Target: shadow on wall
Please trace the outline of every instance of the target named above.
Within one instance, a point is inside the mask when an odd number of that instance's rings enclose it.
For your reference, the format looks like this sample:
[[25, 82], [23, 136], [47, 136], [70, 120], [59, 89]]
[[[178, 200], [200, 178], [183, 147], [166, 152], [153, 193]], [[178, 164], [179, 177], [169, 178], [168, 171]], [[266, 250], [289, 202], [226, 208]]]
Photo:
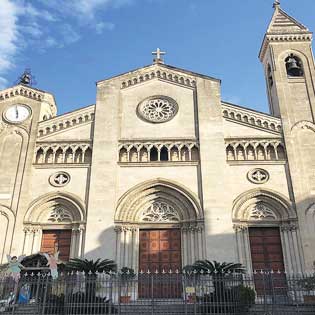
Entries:
[[[131, 237], [125, 239], [121, 236], [121, 240], [117, 244], [115, 227], [113, 226], [105, 230], [100, 234], [97, 241], [98, 245], [93, 249], [85, 252], [84, 258], [91, 259], [112, 259], [117, 263], [119, 268], [126, 267], [132, 268], [137, 272], [141, 268], [139, 265], [139, 243], [134, 244]], [[212, 260], [231, 262], [238, 262], [237, 259], [235, 235], [232, 233], [224, 233], [226, 234], [206, 235], [207, 241], [207, 259]], [[181, 267], [193, 263], [201, 257], [193, 259], [190, 252], [182, 252], [182, 256], [186, 254], [186, 262], [181, 261]], [[167, 261], [164, 266], [167, 268], [172, 265], [172, 261]], [[116, 249], [117, 250], [119, 257], [117, 257]], [[182, 251], [185, 250], [182, 245]], [[157, 253], [160, 254], [161, 250]]]

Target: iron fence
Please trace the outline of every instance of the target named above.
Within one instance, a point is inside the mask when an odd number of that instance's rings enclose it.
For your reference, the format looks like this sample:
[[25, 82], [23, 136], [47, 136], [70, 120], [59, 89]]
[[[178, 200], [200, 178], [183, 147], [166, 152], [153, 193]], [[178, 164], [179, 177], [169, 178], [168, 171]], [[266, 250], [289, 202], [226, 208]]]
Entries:
[[315, 275], [293, 275], [277, 272], [257, 272], [252, 275], [230, 274], [225, 275], [215, 274], [200, 274], [196, 273], [186, 274], [168, 272], [170, 273], [140, 273], [134, 277], [114, 274], [84, 274], [78, 273], [62, 274], [56, 279], [52, 279], [47, 273], [29, 274], [24, 274], [17, 282], [9, 276], [0, 276], [0, 314], [30, 314], [79, 315], [88, 314], [92, 315], [105, 314], [162, 314], [166, 315], [181, 314], [267, 314], [306, 315], [315, 314]]

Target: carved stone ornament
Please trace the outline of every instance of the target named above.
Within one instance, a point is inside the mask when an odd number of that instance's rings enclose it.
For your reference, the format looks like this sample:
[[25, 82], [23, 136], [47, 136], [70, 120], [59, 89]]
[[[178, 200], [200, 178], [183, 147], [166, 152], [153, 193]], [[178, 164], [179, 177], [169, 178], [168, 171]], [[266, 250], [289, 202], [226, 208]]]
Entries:
[[269, 174], [266, 170], [262, 169], [257, 169], [257, 168], [248, 172], [247, 177], [250, 182], [257, 184], [262, 184], [266, 183], [269, 179]]
[[48, 219], [49, 222], [57, 223], [66, 222], [70, 222], [72, 221], [70, 213], [62, 207], [59, 206], [55, 208], [50, 212]]
[[67, 185], [70, 181], [70, 176], [68, 173], [64, 172], [58, 172], [50, 176], [49, 181], [49, 183], [53, 186], [58, 187], [62, 187]]
[[249, 217], [250, 220], [276, 220], [277, 218], [277, 217], [274, 212], [264, 204], [262, 203], [258, 203], [251, 211]]
[[153, 123], [161, 123], [166, 122], [170, 120], [177, 114], [178, 110], [178, 105], [175, 100], [169, 97], [165, 96], [153, 96], [144, 100], [138, 105], [137, 112], [138, 116], [145, 121]]
[[173, 207], [168, 204], [164, 202], [154, 202], [154, 203], [150, 205], [147, 209], [143, 211], [141, 218], [142, 222], [179, 222], [180, 218], [177, 212]]

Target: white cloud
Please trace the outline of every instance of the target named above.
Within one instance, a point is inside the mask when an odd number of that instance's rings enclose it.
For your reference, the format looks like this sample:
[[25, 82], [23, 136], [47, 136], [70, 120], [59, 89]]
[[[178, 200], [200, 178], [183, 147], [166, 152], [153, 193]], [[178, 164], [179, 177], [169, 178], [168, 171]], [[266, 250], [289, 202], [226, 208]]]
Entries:
[[105, 31], [111, 31], [115, 28], [114, 24], [108, 21], [104, 21], [104, 17], [103, 13], [110, 8], [118, 8], [135, 2], [135, 0], [30, 0], [0, 0], [0, 89], [4, 88], [8, 82], [5, 78], [6, 72], [14, 67], [17, 56], [27, 47], [31, 45], [40, 51], [44, 51], [50, 48], [61, 48], [76, 42], [81, 38], [80, 32], [81, 28], [87, 28], [99, 34]]

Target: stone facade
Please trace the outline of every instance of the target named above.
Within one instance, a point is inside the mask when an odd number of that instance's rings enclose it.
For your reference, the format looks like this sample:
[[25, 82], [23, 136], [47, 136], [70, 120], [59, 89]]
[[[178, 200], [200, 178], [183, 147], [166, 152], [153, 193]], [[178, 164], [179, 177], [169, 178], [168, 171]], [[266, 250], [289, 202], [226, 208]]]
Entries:
[[[240, 261], [251, 272], [252, 264], [249, 230], [253, 227], [279, 227], [285, 268], [289, 273], [312, 269], [315, 259], [315, 169], [314, 154], [315, 126], [314, 122], [315, 90], [314, 86], [315, 70], [311, 47], [311, 33], [302, 25], [282, 10], [276, 2], [273, 17], [265, 37], [260, 54], [265, 71], [271, 115], [223, 102], [220, 93], [220, 80], [164, 64], [158, 57], [151, 65], [97, 83], [96, 104], [56, 117], [56, 106], [53, 95], [21, 84], [0, 92], [0, 229], [0, 263], [6, 262], [5, 255], [31, 254], [40, 251], [44, 231], [71, 230], [70, 257], [114, 258], [119, 265], [139, 269], [139, 229], [181, 229], [181, 265], [192, 264], [195, 260], [205, 258], [223, 261]], [[15, 105], [27, 106], [26, 118], [18, 118], [26, 110]]]

